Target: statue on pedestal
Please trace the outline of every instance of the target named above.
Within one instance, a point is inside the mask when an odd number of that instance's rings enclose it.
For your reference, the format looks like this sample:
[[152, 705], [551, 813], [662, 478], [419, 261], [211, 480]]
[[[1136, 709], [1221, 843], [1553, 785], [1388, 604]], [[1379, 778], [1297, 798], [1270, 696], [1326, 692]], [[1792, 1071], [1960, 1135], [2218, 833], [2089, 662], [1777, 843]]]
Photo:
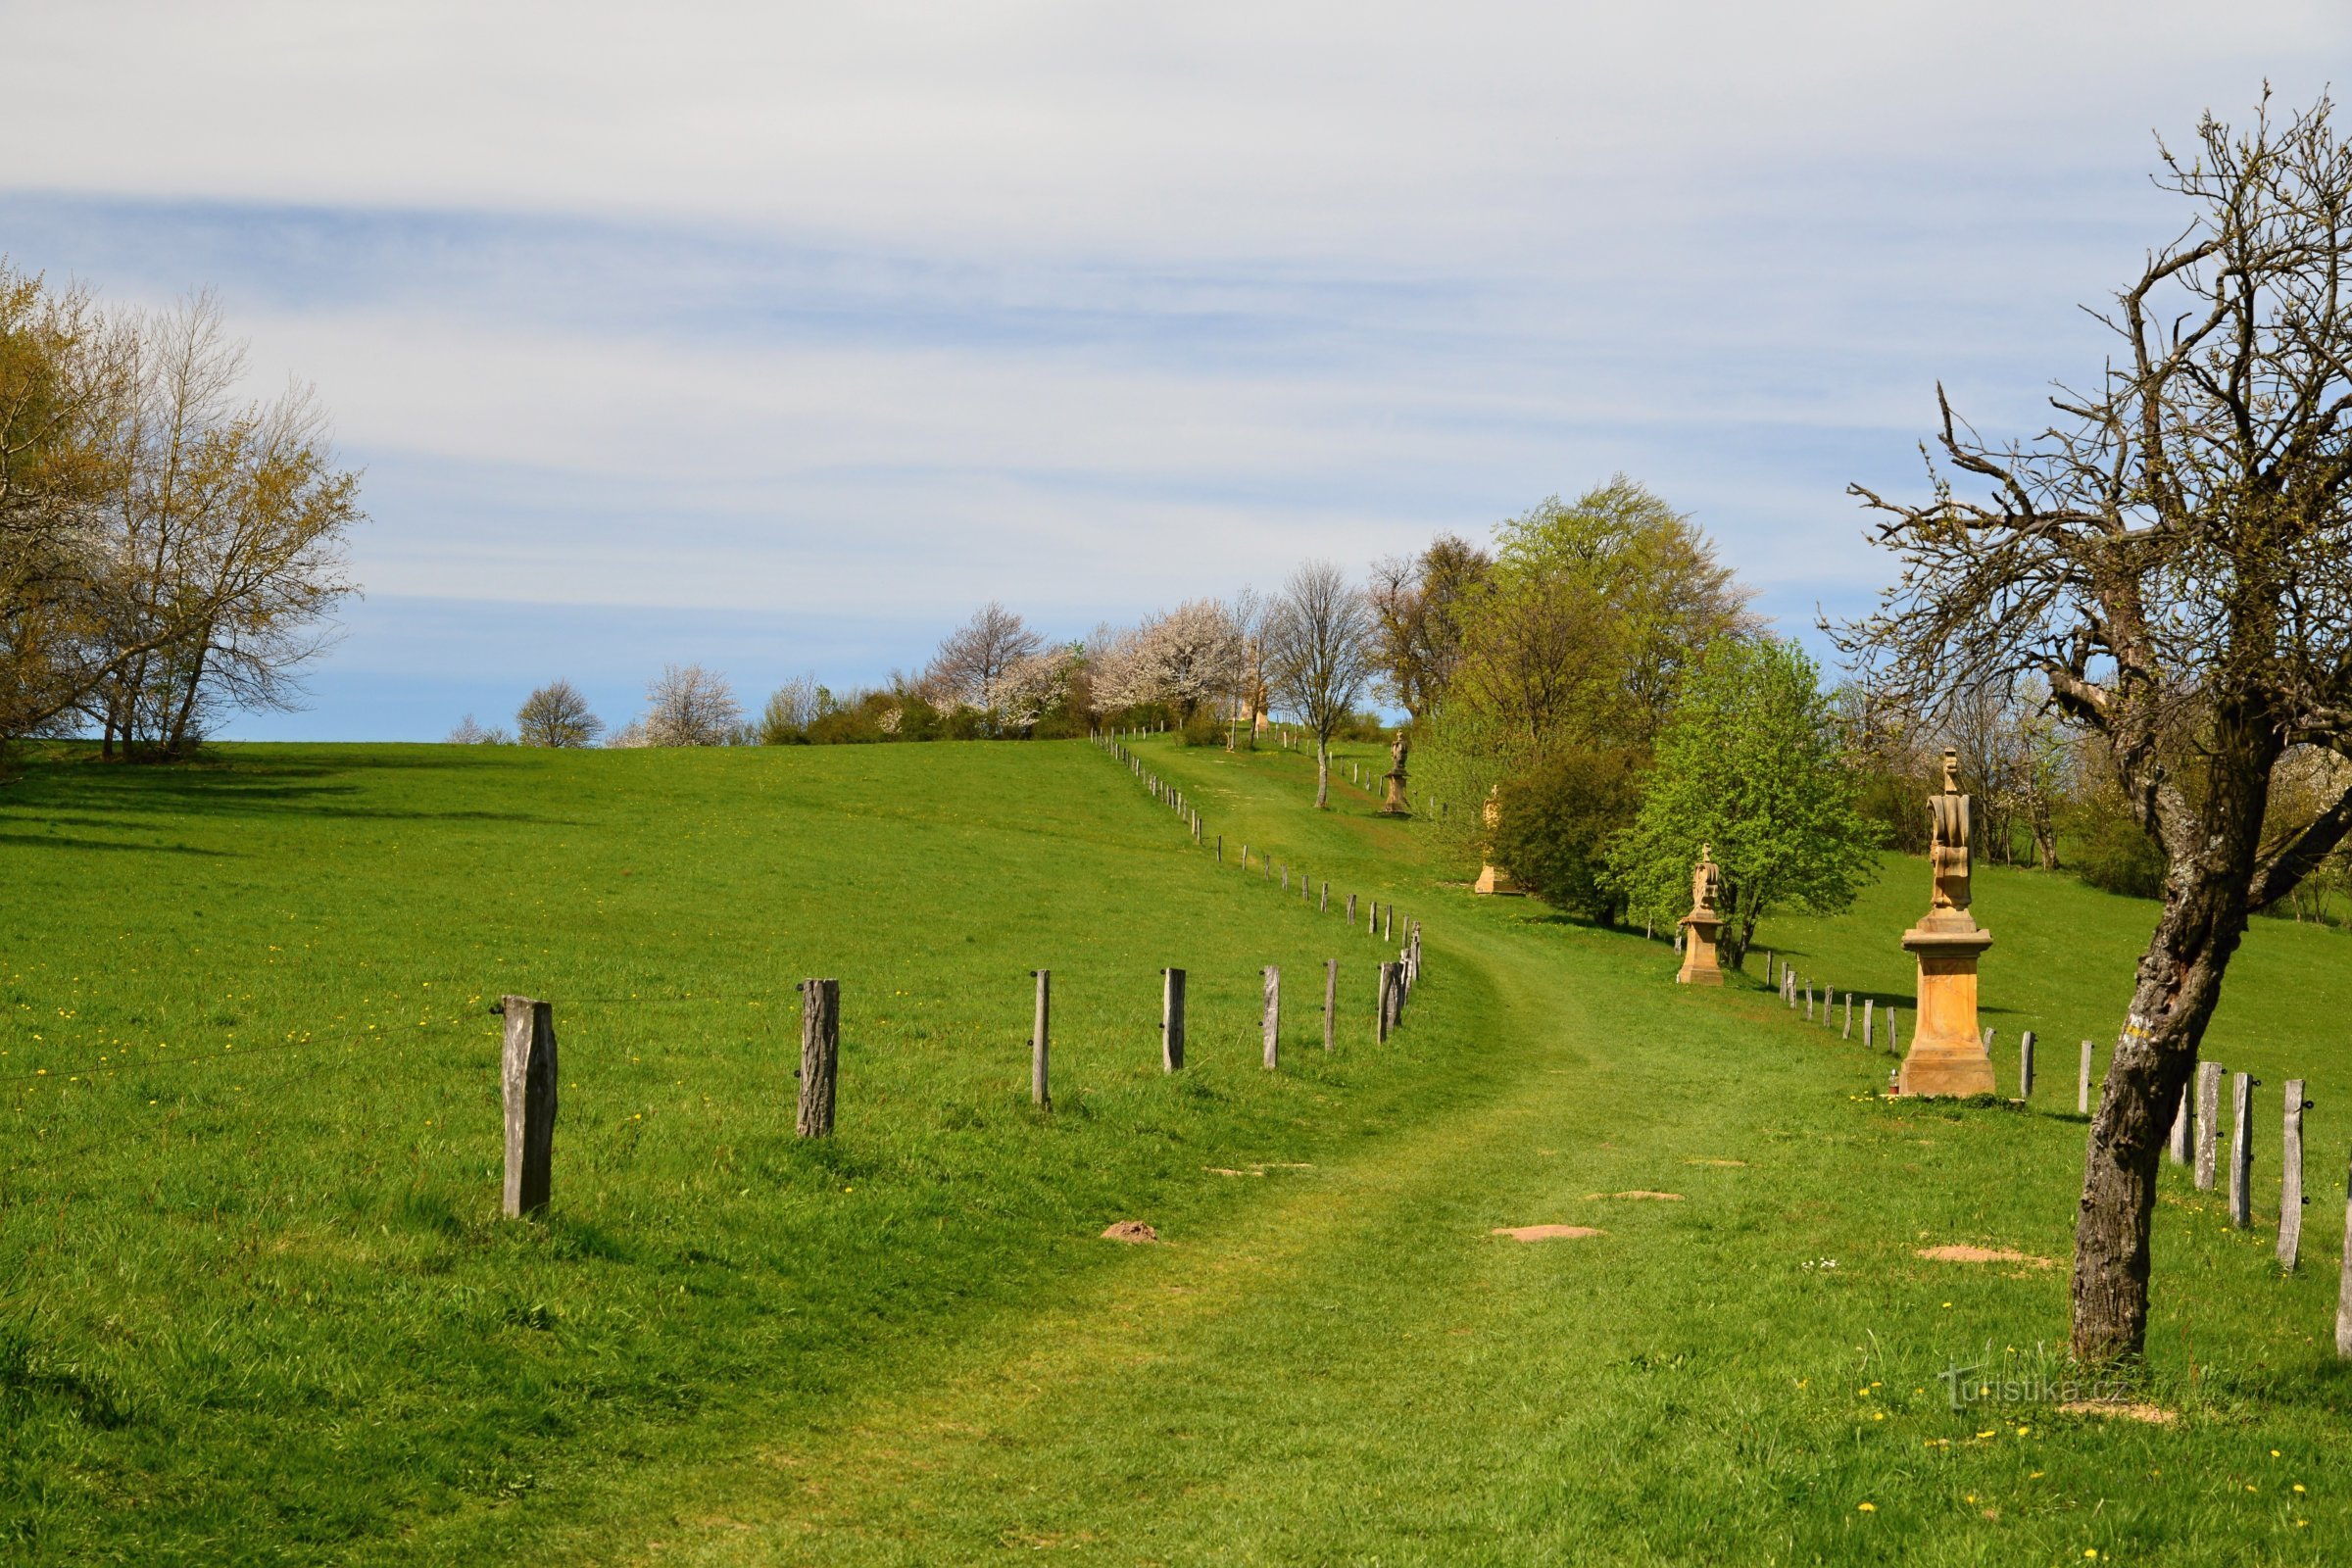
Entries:
[[1499, 822], [1498, 783], [1490, 793], [1483, 809], [1486, 832], [1486, 855], [1481, 873], [1473, 887], [1473, 893], [1481, 895], [1518, 895], [1524, 893], [1507, 872], [1493, 863], [1492, 858], [1494, 838]]
[[1399, 728], [1392, 744], [1392, 767], [1385, 776], [1386, 797], [1380, 810], [1382, 814], [1410, 815], [1405, 790], [1407, 777], [1406, 760], [1409, 754], [1409, 745], [1405, 732]]
[[1723, 920], [1717, 906], [1723, 888], [1720, 867], [1711, 859], [1711, 845], [1702, 845], [1701, 855], [1693, 872], [1691, 910], [1680, 920], [1684, 960], [1676, 978], [1678, 983], [1719, 986], [1725, 981], [1717, 959], [1717, 939]]
[[1943, 788], [1931, 798], [1931, 909], [1901, 940], [1918, 963], [1918, 1002], [1911, 1045], [1898, 1075], [1898, 1094], [1927, 1096], [1966, 1096], [1994, 1093], [1994, 1073], [1978, 1027], [1978, 962], [1993, 940], [1970, 915], [1972, 801], [1958, 790], [1956, 751], [1943, 753]]

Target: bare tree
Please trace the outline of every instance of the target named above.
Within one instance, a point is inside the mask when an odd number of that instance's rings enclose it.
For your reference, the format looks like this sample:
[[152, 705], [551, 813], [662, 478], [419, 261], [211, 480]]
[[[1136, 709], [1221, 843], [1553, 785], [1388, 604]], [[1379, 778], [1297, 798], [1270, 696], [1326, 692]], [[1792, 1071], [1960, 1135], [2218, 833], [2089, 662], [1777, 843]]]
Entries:
[[1014, 664], [1037, 654], [1044, 643], [1039, 634], [1028, 628], [1019, 615], [993, 600], [977, 612], [967, 623], [943, 640], [925, 672], [924, 681], [944, 707], [963, 707], [984, 710], [989, 708], [991, 690]]
[[1454, 534], [1440, 534], [1419, 556], [1385, 558], [1374, 564], [1369, 597], [1376, 632], [1380, 686], [1417, 721], [1429, 713], [1449, 683], [1460, 658], [1466, 614], [1494, 564], [1489, 554]]
[[658, 747], [721, 746], [734, 740], [742, 721], [742, 710], [724, 677], [698, 664], [669, 664], [648, 688], [648, 710], [642, 720], [643, 744]]
[[2286, 823], [2271, 817], [2275, 770], [2293, 746], [2352, 750], [2352, 151], [2332, 131], [2328, 100], [2278, 125], [2266, 100], [2249, 132], [2204, 119], [2187, 157], [2160, 147], [2160, 187], [2187, 201], [2190, 220], [2098, 318], [2115, 335], [2115, 352], [2097, 382], [2051, 398], [2058, 418], [2036, 437], [1999, 442], [1979, 436], [1943, 401], [1937, 446], [1955, 477], [1933, 471], [1931, 499], [1907, 504], [1854, 486], [1904, 567], [1876, 613], [1838, 632], [1878, 682], [1927, 707], [1991, 673], [2038, 673], [2064, 718], [2102, 739], [2130, 807], [2168, 863], [2161, 910], [2145, 952], [2087, 1145], [2073, 1275], [2073, 1349], [2089, 1360], [2138, 1354], [2144, 1345], [2158, 1157], [2251, 909], [2282, 899], [2333, 852], [2352, 826], [2352, 789], [2337, 789]]
[[516, 731], [521, 745], [563, 749], [590, 747], [604, 730], [604, 723], [591, 710], [585, 696], [566, 679], [559, 679], [533, 691], [516, 711]]
[[1266, 636], [1268, 683], [1276, 706], [1291, 712], [1315, 739], [1317, 772], [1316, 808], [1328, 807], [1331, 741], [1364, 691], [1373, 663], [1371, 616], [1363, 595], [1349, 584], [1341, 568], [1327, 562], [1310, 562], [1295, 570], [1270, 612]]

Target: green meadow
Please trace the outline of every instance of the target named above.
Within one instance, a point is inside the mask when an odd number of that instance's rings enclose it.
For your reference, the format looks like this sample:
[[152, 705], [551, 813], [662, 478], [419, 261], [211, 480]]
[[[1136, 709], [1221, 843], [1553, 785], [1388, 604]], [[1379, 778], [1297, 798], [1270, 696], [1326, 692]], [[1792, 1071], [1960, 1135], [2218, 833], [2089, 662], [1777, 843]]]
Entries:
[[[1881, 1099], [1891, 1058], [1782, 1005], [1753, 975], [1714, 992], [1675, 987], [1668, 945], [1469, 895], [1417, 822], [1382, 820], [1353, 787], [1316, 814], [1303, 757], [1187, 749], [1140, 746], [1226, 841], [1221, 863], [1106, 755], [1080, 742], [564, 753], [491, 748], [230, 747], [189, 768], [114, 768], [60, 751], [0, 794], [0, 1072], [10, 1109], [0, 1199], [0, 1560], [30, 1563], [945, 1562], [1272, 1563], [2335, 1562], [2352, 1549], [2351, 1382], [2333, 1355], [2352, 985], [2343, 932], [2260, 920], [2235, 964], [2208, 1054], [2260, 1078], [2254, 1230], [2167, 1169], [2148, 1365], [2125, 1393], [2146, 1418], [2064, 1406], [2067, 1254], [2085, 1122], [2075, 1110], [2076, 1041], [2107, 1046], [2154, 907], [2032, 871], [1980, 872], [1985, 1013], [2007, 1093], [2021, 1028], [2043, 1042], [2032, 1103], [1906, 1104]], [[543, 1221], [501, 1221], [496, 1002], [510, 991], [554, 1001], [563, 1073], [552, 1210]], [[1893, 857], [1855, 910], [1763, 933], [1806, 976], [1911, 1010], [1900, 930], [1925, 906], [1924, 863]], [[792, 1136], [799, 978], [843, 982], [839, 1135]], [[1390, 950], [1335, 912], [1350, 891], [1424, 918], [1428, 967], [1399, 1034], [1372, 1040], [1373, 967]], [[2311, 1080], [2309, 1219], [2299, 1272], [2275, 1266], [2279, 1083]], [[1054, 971], [1054, 1106], [1027, 1102], [1031, 969]], [[1159, 969], [1190, 973], [1188, 1067], [1159, 1070]], [[1259, 968], [1285, 974], [1283, 1067], [1259, 1066]], [[1335, 895], [1328, 915], [1261, 874], [1266, 850]], [[1339, 1050], [1322, 1052], [1321, 972], [1341, 960]], [[1919, 1257], [1949, 1243], [2023, 1254], [1987, 1264]], [[1493, 1232], [1541, 1223], [1597, 1234], [1525, 1245]], [[1122, 1218], [1154, 1225], [1156, 1246], [1101, 1240]]]

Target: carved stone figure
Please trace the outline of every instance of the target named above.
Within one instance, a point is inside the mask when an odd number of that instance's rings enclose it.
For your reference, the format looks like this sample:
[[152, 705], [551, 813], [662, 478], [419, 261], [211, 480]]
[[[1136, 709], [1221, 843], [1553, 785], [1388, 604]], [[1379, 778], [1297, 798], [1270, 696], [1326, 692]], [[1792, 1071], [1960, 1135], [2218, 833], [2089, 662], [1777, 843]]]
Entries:
[[1409, 745], [1405, 732], [1399, 728], [1391, 744], [1392, 767], [1385, 776], [1386, 792], [1381, 810], [1383, 814], [1406, 815], [1410, 812], [1405, 791], [1407, 775], [1406, 761], [1409, 752]]
[[1483, 809], [1488, 858], [1482, 865], [1481, 874], [1473, 887], [1473, 892], [1480, 895], [1518, 895], [1524, 892], [1507, 872], [1494, 864], [1491, 858], [1493, 842], [1499, 820], [1498, 784], [1490, 793]]

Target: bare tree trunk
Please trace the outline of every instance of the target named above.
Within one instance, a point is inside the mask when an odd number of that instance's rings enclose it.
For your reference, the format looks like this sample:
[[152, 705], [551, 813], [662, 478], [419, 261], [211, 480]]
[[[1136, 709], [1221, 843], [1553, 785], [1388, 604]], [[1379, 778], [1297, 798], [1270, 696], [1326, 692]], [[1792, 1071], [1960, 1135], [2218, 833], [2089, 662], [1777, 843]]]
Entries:
[[2137, 1356], [2143, 1349], [2147, 1323], [2151, 1234], [2160, 1154], [2219, 998], [2223, 973], [2247, 925], [2247, 893], [2268, 785], [2266, 764], [2250, 779], [2227, 767], [2214, 769], [2213, 794], [2197, 827], [2205, 835], [2201, 854], [2185, 865], [2177, 863], [2160, 919], [2139, 963], [2134, 992], [2088, 1139], [2074, 1264], [2072, 1347], [2077, 1356], [2093, 1362]]
[[1330, 763], [1330, 744], [1328, 736], [1318, 735], [1316, 752], [1317, 779], [1315, 809], [1325, 809], [1328, 806]]
[[198, 641], [193, 664], [186, 678], [185, 688], [164, 744], [164, 755], [170, 759], [184, 756], [185, 737], [199, 694], [209, 653], [209, 637]]

